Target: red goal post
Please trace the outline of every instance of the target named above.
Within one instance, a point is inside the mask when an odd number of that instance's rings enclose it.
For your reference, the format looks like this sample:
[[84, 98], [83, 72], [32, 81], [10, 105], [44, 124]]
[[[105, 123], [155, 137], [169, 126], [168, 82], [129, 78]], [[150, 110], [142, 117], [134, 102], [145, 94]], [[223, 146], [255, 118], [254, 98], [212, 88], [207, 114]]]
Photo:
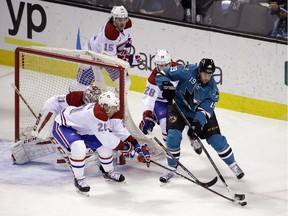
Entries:
[[[119, 70], [120, 77], [119, 78], [119, 89], [120, 111], [124, 117], [124, 106], [125, 98], [124, 100], [125, 88], [125, 70], [129, 67], [125, 62], [115, 58], [102, 55], [88, 51], [59, 49], [57, 48], [32, 48], [18, 47], [15, 51], [15, 84], [20, 93], [27, 101], [29, 105], [36, 114], [38, 114], [45, 101], [51, 96], [58, 95], [67, 94], [72, 80], [76, 78], [78, 70], [78, 64], [85, 64], [97, 67], [104, 67]], [[15, 140], [19, 140], [21, 135], [27, 131], [27, 127], [31, 127], [30, 121], [35, 122], [35, 117], [31, 117], [30, 113], [25, 112], [26, 106], [20, 99], [18, 94], [15, 91]], [[55, 79], [49, 80], [49, 75], [63, 77], [64, 79], [59, 79], [59, 82], [55, 83]], [[26, 119], [29, 118], [33, 120], [25, 120], [25, 118], [21, 119], [21, 109], [23, 114], [27, 115]], [[35, 82], [46, 85], [41, 88], [37, 85], [37, 90]], [[34, 94], [32, 93], [37, 91], [38, 98], [31, 98]], [[53, 82], [53, 90], [48, 88]], [[65, 88], [58, 88], [57, 85], [65, 86]], [[65, 67], [65, 70], [61, 71], [61, 67]], [[41, 81], [42, 77], [45, 77], [46, 80]], [[80, 58], [80, 56], [86, 56], [86, 58]], [[48, 74], [48, 76], [41, 76], [43, 74]], [[65, 77], [68, 77], [67, 81], [65, 81]], [[91, 56], [91, 60], [87, 58]], [[34, 76], [30, 74], [34, 72]], [[66, 53], [64, 54], [58, 54], [60, 53]], [[114, 61], [114, 64], [110, 64]]]
[[[15, 91], [15, 141], [29, 136], [36, 119], [33, 112], [37, 115], [48, 98], [57, 95], [66, 95], [69, 91], [69, 87], [76, 78], [78, 71], [79, 65], [86, 67], [92, 67], [94, 72], [95, 78], [94, 83], [103, 90], [109, 90], [115, 92], [118, 96], [120, 100], [120, 111], [125, 120], [125, 124], [130, 133], [139, 141], [147, 143], [154, 155], [160, 155], [161, 151], [157, 144], [147, 137], [140, 131], [131, 118], [126, 100], [125, 86], [126, 74], [127, 69], [130, 67], [128, 63], [120, 59], [106, 55], [84, 50], [79, 50], [45, 47], [18, 47], [15, 51], [15, 85], [22, 97], [21, 99]], [[115, 70], [119, 72], [119, 78], [112, 80], [109, 75], [108, 70]]]

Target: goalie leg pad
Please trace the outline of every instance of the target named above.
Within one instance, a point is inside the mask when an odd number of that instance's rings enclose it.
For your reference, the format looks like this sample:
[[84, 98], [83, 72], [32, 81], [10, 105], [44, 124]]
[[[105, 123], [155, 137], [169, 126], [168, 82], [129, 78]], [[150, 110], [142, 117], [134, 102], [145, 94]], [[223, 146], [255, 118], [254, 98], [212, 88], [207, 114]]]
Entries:
[[15, 164], [24, 164], [30, 161], [26, 152], [22, 144], [23, 144], [23, 141], [19, 141], [16, 143], [12, 144], [11, 149], [12, 155], [11, 155]]
[[11, 147], [12, 156], [14, 160], [15, 164], [24, 164], [32, 160], [46, 156], [55, 152], [55, 149], [50, 140], [43, 141], [38, 139], [34, 137], [30, 137], [23, 140], [19, 140], [18, 142], [13, 144]]

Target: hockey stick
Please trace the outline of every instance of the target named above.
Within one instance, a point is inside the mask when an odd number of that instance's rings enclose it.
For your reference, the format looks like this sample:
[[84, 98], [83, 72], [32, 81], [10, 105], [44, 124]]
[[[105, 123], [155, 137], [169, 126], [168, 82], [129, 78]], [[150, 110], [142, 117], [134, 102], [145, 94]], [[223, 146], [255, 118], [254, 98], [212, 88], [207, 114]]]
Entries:
[[[238, 202], [241, 206], [241, 203], [243, 203], [244, 206], [245, 204], [246, 206], [247, 202], [241, 202], [242, 201], [245, 199], [245, 194], [232, 194], [232, 193], [224, 179], [219, 170], [215, 164], [211, 157], [204, 146], [202, 142], [199, 142], [203, 150], [214, 168], [224, 185], [227, 189], [228, 191], [235, 201], [236, 202]], [[183, 113], [180, 109], [175, 100], [174, 98], [172, 101], [173, 104], [175, 104], [176, 108], [181, 116], [184, 120], [185, 122], [192, 131], [194, 131], [194, 130], [190, 123], [187, 119]], [[164, 71], [161, 70], [159, 73], [164, 76], [167, 77], [167, 76]], [[200, 140], [197, 135], [198, 141], [200, 141]]]
[[11, 85], [14, 89], [15, 91], [25, 104], [27, 107], [31, 112], [36, 119], [38, 118], [28, 103], [24, 98], [18, 89], [13, 82], [12, 84], [11, 82]]
[[247, 205], [247, 202], [241, 202], [238, 200], [232, 199], [224, 195], [220, 194], [220, 193], [209, 188], [197, 183], [196, 181], [185, 176], [181, 174], [174, 170], [167, 168], [169, 167], [164, 166], [153, 160], [150, 160], [150, 162], [155, 164], [159, 166], [160, 167], [161, 167], [178, 175], [188, 180], [189, 181], [193, 182], [193, 183], [198, 185], [217, 195], [232, 202], [240, 205], [243, 206]]
[[[217, 174], [220, 178], [222, 182], [232, 197], [234, 197], [235, 200], [244, 200], [245, 198], [245, 194], [233, 194], [229, 188], [224, 178], [217, 167], [213, 160], [206, 149], [201, 141], [198, 136], [194, 133], [195, 137], [197, 137], [197, 140], [200, 144], [207, 157], [215, 170]], [[194, 131], [193, 127], [192, 126], [183, 113], [180, 109], [175, 100], [173, 98], [173, 103], [176, 107], [179, 113], [185, 122], [192, 131]]]
[[178, 160], [177, 160], [173, 154], [159, 141], [157, 137], [154, 137], [154, 139], [168, 155], [189, 175], [194, 179], [196, 184], [201, 185], [203, 187], [210, 187], [214, 185], [217, 181], [218, 178], [216, 177], [210, 181], [206, 183], [199, 181], [185, 166]]

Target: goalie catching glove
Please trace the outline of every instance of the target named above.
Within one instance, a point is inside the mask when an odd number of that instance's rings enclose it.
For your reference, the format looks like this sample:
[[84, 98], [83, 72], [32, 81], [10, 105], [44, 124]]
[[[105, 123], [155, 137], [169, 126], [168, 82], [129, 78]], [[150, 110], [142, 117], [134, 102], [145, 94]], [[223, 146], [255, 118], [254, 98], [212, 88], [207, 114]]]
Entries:
[[33, 130], [31, 131], [31, 135], [38, 138], [42, 140], [46, 140], [46, 139], [50, 138], [53, 126], [54, 120], [56, 116], [56, 115], [48, 110], [41, 110], [34, 126], [33, 125]]
[[153, 111], [147, 110], [144, 112], [143, 113], [143, 118], [140, 123], [139, 125], [139, 129], [146, 135], [147, 135], [149, 131], [152, 132], [155, 125], [156, 119], [152, 112]]

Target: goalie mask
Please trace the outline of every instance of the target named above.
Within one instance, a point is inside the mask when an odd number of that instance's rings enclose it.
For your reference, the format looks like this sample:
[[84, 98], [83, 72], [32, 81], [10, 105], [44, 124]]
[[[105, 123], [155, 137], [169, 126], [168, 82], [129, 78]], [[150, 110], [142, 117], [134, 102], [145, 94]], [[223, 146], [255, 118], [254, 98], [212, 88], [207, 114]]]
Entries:
[[114, 112], [109, 114], [111, 114], [110, 118], [116, 111], [118, 111], [119, 102], [120, 102], [119, 100], [114, 93], [110, 91], [107, 91], [103, 93], [99, 96], [99, 100], [98, 102], [100, 106], [104, 108], [104, 109], [107, 114], [111, 111], [113, 111]]
[[94, 103], [98, 101], [99, 96], [101, 93], [101, 89], [96, 86], [97, 85], [92, 84], [90, 85], [89, 85], [83, 93], [83, 102], [84, 100], [85, 104], [90, 103]]
[[164, 50], [159, 50], [156, 52], [155, 59], [155, 64], [159, 71], [165, 69], [169, 68], [171, 65], [171, 60], [172, 62], [171, 56], [168, 51], [163, 49]]

